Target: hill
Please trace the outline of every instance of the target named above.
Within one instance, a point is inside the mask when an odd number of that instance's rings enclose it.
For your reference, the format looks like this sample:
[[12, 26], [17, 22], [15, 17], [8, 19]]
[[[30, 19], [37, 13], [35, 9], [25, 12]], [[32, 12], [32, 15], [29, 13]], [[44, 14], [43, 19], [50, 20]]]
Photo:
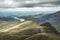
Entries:
[[[60, 11], [57, 12], [56, 13], [49, 14], [42, 17], [37, 20], [38, 23], [40, 24], [43, 24], [43, 23], [48, 22], [51, 23], [53, 27], [54, 26], [60, 32], [60, 30], [59, 30], [60, 28], [59, 27], [60, 27], [59, 23], [60, 24]], [[59, 25], [59, 26], [58, 25]]]
[[[0, 40], [60, 40], [60, 36], [56, 29], [49, 23], [46, 23], [39, 25], [35, 22], [31, 21], [26, 21], [24, 22], [23, 22], [14, 26], [11, 27], [3, 30], [3, 32], [1, 29], [0, 34]], [[47, 26], [48, 25], [50, 26]]]

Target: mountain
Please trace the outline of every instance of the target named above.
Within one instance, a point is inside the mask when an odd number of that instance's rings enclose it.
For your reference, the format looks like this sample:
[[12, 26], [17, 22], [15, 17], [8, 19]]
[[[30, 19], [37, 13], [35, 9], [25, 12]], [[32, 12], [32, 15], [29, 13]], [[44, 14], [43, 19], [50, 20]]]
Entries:
[[6, 17], [2, 16], [4, 17], [0, 17], [0, 21], [10, 21], [15, 20], [11, 17]]
[[9, 16], [13, 15], [18, 16], [25, 16], [32, 15], [43, 14], [53, 13], [55, 11], [31, 11], [33, 10], [29, 11], [24, 11], [12, 10], [0, 10], [0, 16]]
[[20, 19], [32, 20], [36, 20], [45, 14], [35, 14], [37, 15], [33, 15], [21, 16], [12, 15], [10, 16], [0, 16], [0, 20], [5, 21], [14, 21], [15, 20], [16, 21], [15, 17], [19, 18]]
[[[60, 28], [59, 27], [60, 25], [59, 24], [60, 24], [60, 11], [57, 12], [56, 13], [48, 14], [48, 15], [46, 15], [38, 19], [37, 22], [38, 22], [38, 24], [42, 24], [46, 22], [48, 22], [51, 23], [52, 25], [55, 26], [57, 30], [60, 32], [60, 30], [59, 30]], [[59, 25], [59, 26], [58, 26]]]

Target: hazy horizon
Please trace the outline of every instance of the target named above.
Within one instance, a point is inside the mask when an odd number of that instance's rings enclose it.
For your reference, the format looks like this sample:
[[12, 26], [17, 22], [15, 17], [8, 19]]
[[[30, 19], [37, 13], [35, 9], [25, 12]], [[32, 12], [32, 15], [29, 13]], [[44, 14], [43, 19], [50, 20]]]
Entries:
[[0, 16], [12, 16], [13, 15], [18, 16], [22, 16], [33, 15], [44, 14], [50, 14], [55, 12], [57, 11], [23, 11], [11, 10], [12, 11], [8, 10], [4, 10], [0, 11]]

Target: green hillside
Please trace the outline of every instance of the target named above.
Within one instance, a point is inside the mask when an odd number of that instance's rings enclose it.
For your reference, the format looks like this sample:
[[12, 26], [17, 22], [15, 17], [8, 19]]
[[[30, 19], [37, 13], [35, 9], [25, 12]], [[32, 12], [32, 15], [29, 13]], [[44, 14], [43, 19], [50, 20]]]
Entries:
[[[53, 30], [49, 29], [51, 27], [49, 26], [50, 27], [45, 26], [41, 26], [39, 25], [35, 22], [30, 21], [27, 21], [20, 23], [18, 21], [17, 25], [9, 27], [10, 28], [5, 28], [4, 30], [0, 32], [0, 40], [60, 40], [60, 35], [55, 33]], [[14, 24], [15, 24], [15, 23], [14, 22]]]

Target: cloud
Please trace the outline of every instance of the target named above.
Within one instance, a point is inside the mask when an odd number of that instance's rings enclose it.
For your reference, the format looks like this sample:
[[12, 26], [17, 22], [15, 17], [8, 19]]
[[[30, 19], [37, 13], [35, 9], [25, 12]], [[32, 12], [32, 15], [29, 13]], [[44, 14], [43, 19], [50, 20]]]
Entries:
[[24, 7], [28, 8], [39, 7], [56, 7], [60, 6], [60, 0], [0, 0], [0, 8], [23, 8], [21, 7], [25, 8]]
[[10, 8], [8, 9], [0, 8], [1, 10], [2, 12], [2, 10], [7, 11], [58, 11], [60, 8], [53, 7], [55, 8], [51, 7], [50, 8], [48, 7], [36, 7], [32, 8], [13, 8], [15, 9]]
[[4, 1], [5, 0], [0, 0], [0, 1]]

